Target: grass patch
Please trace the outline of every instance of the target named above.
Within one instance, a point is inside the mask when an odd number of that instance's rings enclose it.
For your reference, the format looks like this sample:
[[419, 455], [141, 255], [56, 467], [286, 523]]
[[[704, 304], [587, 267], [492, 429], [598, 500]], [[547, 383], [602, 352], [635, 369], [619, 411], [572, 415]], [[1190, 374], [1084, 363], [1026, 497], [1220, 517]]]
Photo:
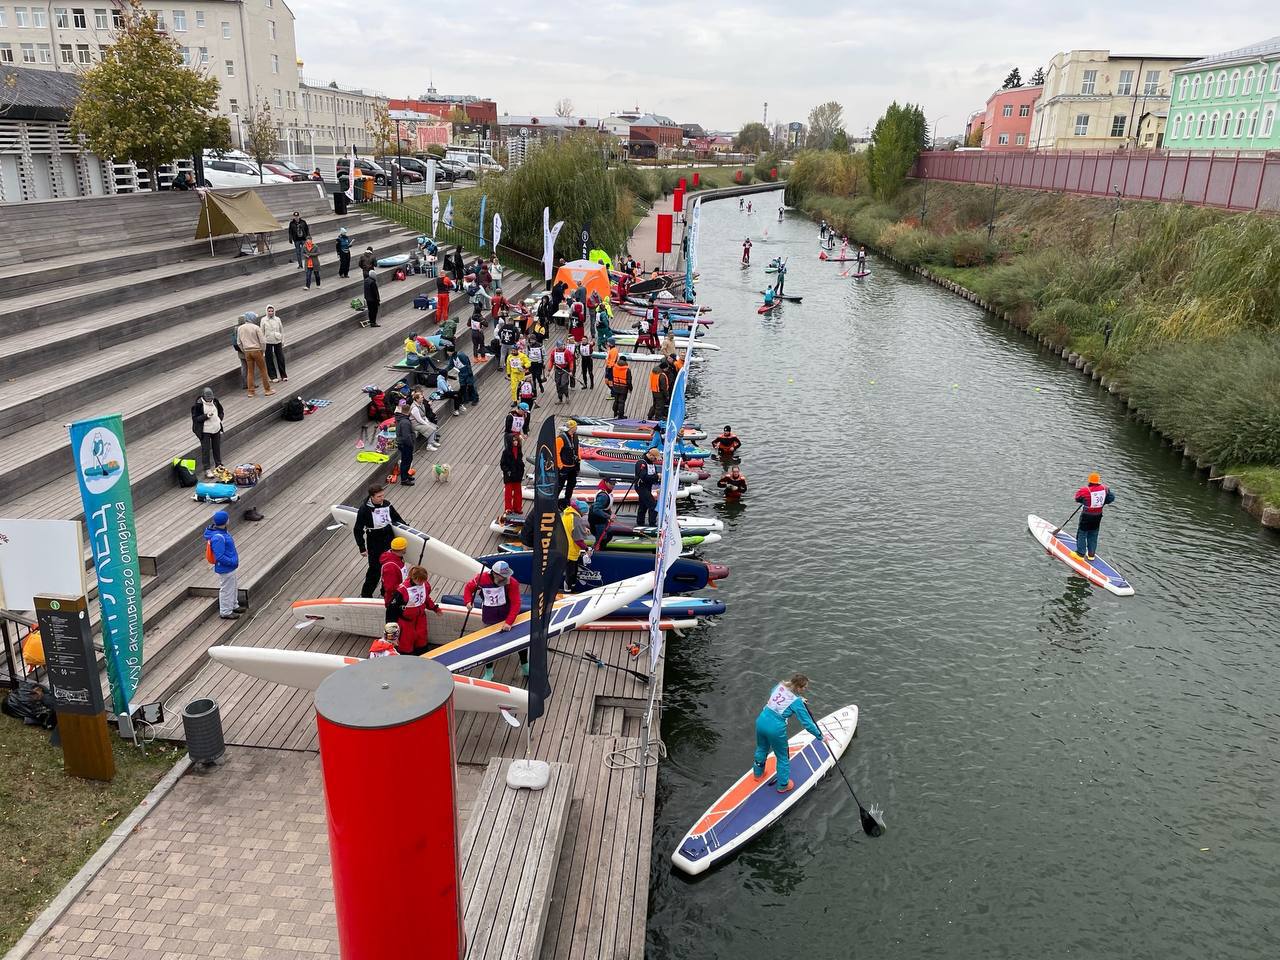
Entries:
[[110, 784], [101, 784], [64, 775], [61, 750], [49, 745], [49, 733], [7, 717], [0, 717], [0, 825], [6, 838], [7, 852], [0, 861], [0, 888], [5, 908], [0, 917], [0, 951], [7, 951], [36, 917], [182, 754], [182, 750], [158, 744], [149, 745], [146, 755], [113, 737], [117, 777]]
[[1250, 492], [1261, 496], [1263, 501], [1270, 505], [1280, 505], [1280, 467], [1268, 466], [1251, 466], [1238, 464], [1223, 469], [1223, 475], [1239, 476], [1240, 485]]

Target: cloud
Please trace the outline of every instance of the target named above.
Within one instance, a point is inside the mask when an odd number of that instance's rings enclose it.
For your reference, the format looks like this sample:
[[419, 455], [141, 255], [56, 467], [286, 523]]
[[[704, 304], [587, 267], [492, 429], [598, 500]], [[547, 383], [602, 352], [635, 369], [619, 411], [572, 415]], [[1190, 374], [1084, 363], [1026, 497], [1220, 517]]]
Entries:
[[431, 81], [441, 92], [492, 97], [502, 113], [548, 113], [558, 98], [568, 96], [582, 114], [600, 115], [635, 106], [708, 127], [731, 130], [761, 117], [767, 100], [770, 123], [805, 119], [812, 105], [832, 99], [842, 102], [850, 131], [859, 132], [872, 125], [891, 100], [918, 102], [929, 117], [945, 116], [939, 132], [958, 131], [1016, 64], [1025, 78], [1060, 49], [1099, 48], [1123, 53], [1203, 55], [1255, 42], [1270, 34], [1271, 5], [1255, 0], [1209, 9], [1196, 0], [1127, 5], [1087, 0], [1049, 10], [1005, 0], [991, 0], [980, 7], [941, 0], [920, 0], [908, 7], [845, 6], [812, 0], [707, 0], [694, 6], [661, 0], [650, 3], [496, 0], [474, 9], [385, 0], [373, 16], [338, 0], [313, 0], [295, 5], [297, 49], [309, 78], [375, 89], [395, 97], [424, 93]]

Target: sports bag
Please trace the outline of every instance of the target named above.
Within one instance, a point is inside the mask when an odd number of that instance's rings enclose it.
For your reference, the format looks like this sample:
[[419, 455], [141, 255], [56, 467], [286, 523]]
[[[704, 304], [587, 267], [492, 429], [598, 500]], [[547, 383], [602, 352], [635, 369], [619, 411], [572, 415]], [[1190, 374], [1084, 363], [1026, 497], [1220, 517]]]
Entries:
[[232, 471], [234, 485], [240, 487], [251, 487], [256, 485], [262, 473], [261, 465], [250, 463], [243, 463], [237, 465]]
[[196, 485], [195, 500], [202, 502], [231, 502], [237, 499], [238, 495], [234, 484], [228, 483], [201, 482]]
[[183, 488], [195, 487], [198, 481], [196, 473], [196, 460], [190, 459], [174, 458], [172, 462], [172, 471], [175, 481]]
[[385, 393], [382, 391], [378, 391], [369, 395], [369, 401], [366, 408], [366, 412], [368, 417], [371, 421], [378, 422], [385, 420], [389, 412], [387, 407]]
[[285, 421], [300, 421], [304, 420], [305, 414], [305, 406], [304, 402], [300, 396], [294, 396], [285, 400], [282, 409], [282, 416]]
[[423, 310], [430, 310], [434, 305], [430, 297], [424, 294], [420, 294], [414, 297], [413, 305], [414, 309]]
[[213, 479], [216, 483], [225, 484], [230, 484], [234, 481], [231, 471], [220, 465], [215, 467], [213, 471], [214, 475]]

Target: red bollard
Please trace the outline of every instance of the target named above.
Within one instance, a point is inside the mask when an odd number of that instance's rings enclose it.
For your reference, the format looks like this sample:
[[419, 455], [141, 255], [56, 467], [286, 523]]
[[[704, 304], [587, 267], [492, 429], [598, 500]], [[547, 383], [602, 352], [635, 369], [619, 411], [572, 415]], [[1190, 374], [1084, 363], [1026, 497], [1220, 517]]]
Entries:
[[315, 698], [340, 948], [342, 960], [385, 960], [415, 957], [461, 958], [465, 955], [458, 839], [453, 710], [453, 681], [448, 670], [432, 660], [408, 656], [369, 659], [337, 670], [319, 685]]

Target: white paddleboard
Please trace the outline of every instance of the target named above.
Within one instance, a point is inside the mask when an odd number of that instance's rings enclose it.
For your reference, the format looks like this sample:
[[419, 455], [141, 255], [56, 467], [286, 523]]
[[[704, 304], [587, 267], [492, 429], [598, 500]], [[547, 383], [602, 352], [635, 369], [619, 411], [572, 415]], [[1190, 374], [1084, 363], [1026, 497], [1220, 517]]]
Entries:
[[1035, 515], [1028, 515], [1028, 527], [1031, 533], [1047, 552], [1093, 584], [1118, 596], [1132, 596], [1136, 591], [1122, 574], [1099, 556], [1091, 560], [1075, 552], [1077, 544], [1073, 535], [1064, 530], [1055, 531], [1052, 523]]
[[[406, 564], [420, 564], [437, 577], [464, 582], [481, 572], [482, 566], [468, 555], [421, 531], [406, 525], [393, 525], [395, 534], [405, 538], [409, 545], [405, 553]], [[333, 505], [331, 509], [331, 516], [335, 522], [354, 530], [357, 509], [344, 505]], [[374, 632], [381, 633], [381, 626]]]
[[[635, 346], [639, 335], [616, 333], [611, 337], [618, 345], [627, 346]], [[718, 351], [722, 349], [717, 345], [704, 342], [699, 339], [694, 342], [694, 350], [709, 350]], [[682, 354], [688, 348], [688, 338], [673, 338], [674, 344]]]
[[[301, 689], [315, 691], [324, 679], [342, 667], [358, 662], [363, 658], [305, 651], [224, 645], [210, 648], [208, 654], [212, 659], [247, 675]], [[492, 712], [504, 709], [523, 715], [527, 713], [528, 697], [526, 690], [497, 682], [454, 674], [454, 705], [456, 709], [471, 712]]]
[[817, 785], [845, 751], [855, 732], [858, 719], [858, 706], [850, 705], [816, 721], [829, 740], [823, 743], [804, 730], [789, 739], [790, 767], [794, 789], [780, 795], [773, 780], [776, 770], [776, 759], [771, 753], [767, 760], [763, 777], [756, 779], [750, 769], [715, 801], [681, 840], [672, 856], [673, 865], [689, 875], [701, 874], [736, 851], [776, 822]]

